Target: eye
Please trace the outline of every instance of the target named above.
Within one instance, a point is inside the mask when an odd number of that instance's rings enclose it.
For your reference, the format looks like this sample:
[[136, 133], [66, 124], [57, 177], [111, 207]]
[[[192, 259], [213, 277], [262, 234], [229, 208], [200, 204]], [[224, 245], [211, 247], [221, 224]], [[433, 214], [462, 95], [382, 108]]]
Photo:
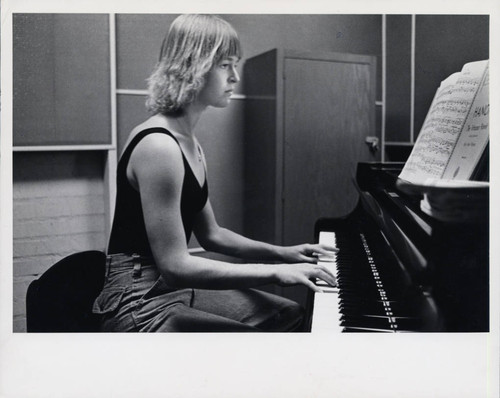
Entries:
[[227, 68], [237, 69], [238, 67], [238, 61], [229, 59], [228, 60], [224, 60], [219, 63], [219, 67], [222, 69], [229, 69]]

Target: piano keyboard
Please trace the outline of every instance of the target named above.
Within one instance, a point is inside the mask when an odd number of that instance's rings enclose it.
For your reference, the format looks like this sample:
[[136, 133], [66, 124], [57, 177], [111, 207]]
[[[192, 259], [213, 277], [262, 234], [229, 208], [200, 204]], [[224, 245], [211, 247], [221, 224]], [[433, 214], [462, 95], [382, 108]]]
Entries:
[[[318, 280], [314, 283], [324, 291], [320, 293], [315, 293], [311, 326], [311, 333], [326, 332], [390, 332], [418, 330], [419, 326], [416, 321], [414, 311], [407, 307], [402, 299], [406, 296], [405, 290], [399, 288], [400, 283], [392, 278], [383, 267], [388, 265], [388, 259], [381, 259], [379, 266], [372, 250], [367, 239], [363, 233], [349, 235], [338, 242], [339, 236], [335, 232], [327, 231], [321, 231], [319, 235], [319, 242], [335, 245], [340, 250], [332, 257], [319, 256], [318, 262], [329, 268], [337, 279], [338, 287], [328, 286], [324, 281]], [[386, 281], [390, 289], [385, 286]], [[351, 244], [356, 247], [349, 247]]]
[[[339, 291], [338, 287], [331, 287], [323, 281], [317, 279], [316, 284], [324, 291], [321, 293], [316, 293], [314, 299], [314, 309], [312, 321], [311, 332], [330, 332], [339, 333], [342, 331], [339, 307]], [[331, 257], [319, 256], [318, 263], [324, 265], [337, 277], [337, 254]], [[328, 244], [337, 246], [336, 237], [334, 232], [321, 231], [319, 237], [319, 243]]]

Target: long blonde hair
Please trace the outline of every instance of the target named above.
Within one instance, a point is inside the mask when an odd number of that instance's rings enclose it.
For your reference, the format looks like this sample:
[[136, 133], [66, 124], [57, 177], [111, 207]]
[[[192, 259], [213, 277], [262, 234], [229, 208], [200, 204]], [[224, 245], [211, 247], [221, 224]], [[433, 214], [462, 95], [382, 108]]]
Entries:
[[192, 102], [204, 84], [204, 78], [211, 67], [222, 59], [232, 55], [241, 58], [241, 50], [240, 43], [237, 33], [229, 23], [214, 15], [206, 15], [188, 14], [177, 17], [172, 24], [162, 44], [159, 61], [148, 80], [148, 98], [145, 105], [151, 114], [172, 114], [181, 113], [186, 105]]

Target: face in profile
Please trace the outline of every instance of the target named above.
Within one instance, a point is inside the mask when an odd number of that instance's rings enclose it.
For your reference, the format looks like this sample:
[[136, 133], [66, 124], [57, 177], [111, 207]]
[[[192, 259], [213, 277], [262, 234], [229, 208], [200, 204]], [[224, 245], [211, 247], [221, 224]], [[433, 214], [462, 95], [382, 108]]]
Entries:
[[215, 63], [205, 77], [205, 83], [197, 97], [197, 103], [206, 106], [210, 106], [222, 108], [227, 106], [236, 86], [240, 79], [237, 69], [239, 60], [238, 56], [229, 56]]

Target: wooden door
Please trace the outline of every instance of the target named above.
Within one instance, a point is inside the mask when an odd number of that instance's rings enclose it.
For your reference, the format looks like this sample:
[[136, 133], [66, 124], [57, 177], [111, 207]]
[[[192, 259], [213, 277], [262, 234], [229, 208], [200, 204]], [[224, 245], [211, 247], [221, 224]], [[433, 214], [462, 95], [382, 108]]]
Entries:
[[[285, 122], [283, 140], [283, 244], [291, 244], [312, 241], [315, 221], [321, 217], [337, 217], [345, 215], [352, 211], [359, 199], [354, 183], [356, 164], [360, 161], [376, 160], [376, 155], [372, 154], [365, 142], [366, 137], [375, 134], [374, 112], [375, 107], [373, 63], [353, 62], [351, 55], [347, 55], [345, 60], [340, 55], [338, 60], [328, 60], [285, 58], [284, 107]], [[363, 57], [372, 61], [371, 57]]]

